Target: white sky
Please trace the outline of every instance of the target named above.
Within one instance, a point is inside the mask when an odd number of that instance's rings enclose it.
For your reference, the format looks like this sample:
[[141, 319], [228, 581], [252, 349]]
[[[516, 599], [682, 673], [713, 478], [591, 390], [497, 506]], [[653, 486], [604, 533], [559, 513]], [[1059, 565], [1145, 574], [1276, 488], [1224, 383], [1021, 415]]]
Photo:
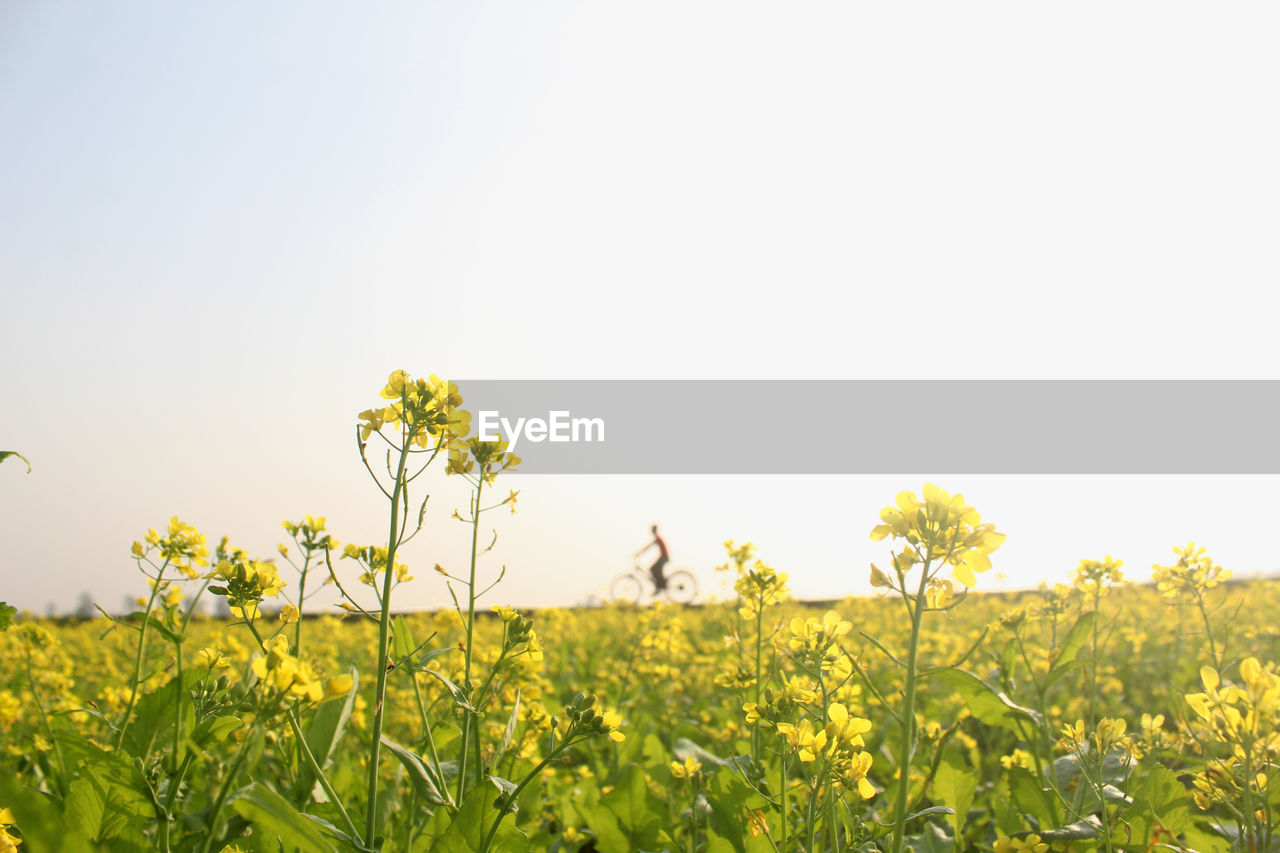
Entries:
[[[353, 452], [351, 426], [393, 368], [471, 378], [1276, 378], [1274, 301], [1280, 210], [1278, 7], [1268, 3], [892, 4], [595, 3], [341, 4], [0, 4], [0, 448], [23, 451], [36, 467], [0, 464], [0, 599], [35, 609], [72, 607], [83, 590], [111, 609], [144, 586], [128, 555], [129, 543], [174, 514], [265, 557], [273, 553], [281, 519], [324, 513], [339, 539], [367, 544], [385, 534], [381, 504]], [[925, 478], [512, 478], [522, 513], [496, 519], [502, 538], [487, 567], [507, 562], [509, 578], [490, 600], [530, 605], [577, 602], [626, 565], [657, 520], [676, 558], [713, 587], [723, 538], [753, 539], [805, 597], [866, 591], [867, 563], [884, 552], [866, 538], [880, 507]], [[1266, 526], [1280, 508], [1275, 478], [975, 478], [940, 478], [1010, 536], [995, 561], [1008, 586], [1063, 579], [1081, 558], [1114, 554], [1138, 577], [1190, 538], [1241, 575], [1275, 566]], [[430, 565], [462, 566], [469, 537], [446, 515], [463, 500], [440, 476], [427, 531], [405, 554], [420, 578], [396, 600], [408, 607], [446, 603]], [[655, 425], [702, 441], [733, 424], [690, 425], [654, 401]], [[798, 422], [795, 446], [831, 453], [839, 430]], [[1167, 417], [1231, 417], [1188, 408]]]

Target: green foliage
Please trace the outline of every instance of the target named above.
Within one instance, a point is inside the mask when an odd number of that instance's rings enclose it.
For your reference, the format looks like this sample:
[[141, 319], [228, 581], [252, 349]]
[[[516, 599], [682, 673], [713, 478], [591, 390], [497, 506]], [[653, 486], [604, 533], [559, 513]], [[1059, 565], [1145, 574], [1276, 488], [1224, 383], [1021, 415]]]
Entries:
[[15, 457], [27, 464], [28, 473], [32, 471], [30, 462], [20, 454], [14, 451], [0, 451], [0, 464], [9, 457]]

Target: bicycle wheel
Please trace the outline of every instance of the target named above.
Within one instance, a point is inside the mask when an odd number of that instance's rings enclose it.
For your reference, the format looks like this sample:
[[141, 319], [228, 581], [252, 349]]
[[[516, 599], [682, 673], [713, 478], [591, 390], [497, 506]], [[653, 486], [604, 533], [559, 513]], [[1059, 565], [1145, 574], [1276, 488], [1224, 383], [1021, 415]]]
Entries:
[[698, 591], [695, 577], [690, 571], [682, 569], [670, 573], [667, 577], [667, 584], [665, 594], [670, 601], [680, 604], [689, 604], [696, 598]]
[[623, 601], [638, 604], [644, 595], [643, 583], [639, 577], [631, 573], [624, 573], [614, 578], [609, 589], [611, 601]]

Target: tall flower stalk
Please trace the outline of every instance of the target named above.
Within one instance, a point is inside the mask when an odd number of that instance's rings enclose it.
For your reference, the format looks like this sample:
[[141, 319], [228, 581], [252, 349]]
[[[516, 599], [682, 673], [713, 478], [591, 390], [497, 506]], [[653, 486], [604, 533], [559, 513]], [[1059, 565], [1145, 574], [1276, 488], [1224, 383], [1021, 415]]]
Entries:
[[[412, 380], [404, 370], [396, 370], [390, 376], [380, 395], [391, 404], [361, 413], [358, 428], [361, 457], [370, 474], [390, 504], [388, 539], [385, 554], [378, 553], [377, 567], [372, 560], [369, 567], [381, 569], [381, 578], [370, 578], [380, 584], [378, 617], [379, 622], [374, 713], [370, 743], [365, 841], [372, 843], [377, 829], [379, 790], [379, 759], [384, 722], [391, 625], [391, 595], [397, 579], [396, 550], [420, 530], [426, 504], [424, 500], [418, 515], [418, 526], [406, 536], [410, 505], [409, 485], [437, 456], [469, 431], [470, 414], [458, 408], [462, 402], [455, 384], [436, 378]], [[374, 434], [387, 445], [385, 467], [390, 480], [390, 489], [368, 463], [367, 442]]]
[[[898, 759], [898, 787], [895, 801], [891, 853], [901, 853], [905, 845], [905, 827], [910, 796], [910, 765], [915, 752], [917, 737], [916, 698], [920, 674], [918, 663], [923, 615], [928, 611], [950, 607], [951, 584], [939, 576], [944, 566], [950, 566], [952, 578], [968, 589], [976, 584], [975, 574], [991, 568], [989, 556], [1006, 539], [990, 524], [983, 524], [977, 511], [964, 503], [963, 495], [953, 495], [932, 484], [925, 484], [922, 501], [912, 492], [899, 492], [895, 504], [881, 511], [881, 523], [870, 532], [874, 542], [891, 538], [904, 544], [890, 556], [896, 580], [872, 565], [873, 584], [893, 589], [901, 598], [910, 621], [909, 647], [903, 664], [906, 671]], [[918, 569], [919, 579], [908, 578]]]
[[[473, 702], [475, 692], [473, 680], [475, 611], [477, 598], [486, 590], [477, 590], [476, 570], [479, 555], [491, 545], [481, 550], [479, 539], [479, 524], [482, 513], [516, 501], [517, 492], [513, 490], [507, 498], [491, 506], [483, 506], [482, 499], [486, 485], [493, 485], [498, 474], [516, 467], [522, 460], [507, 450], [508, 442], [504, 440], [483, 441], [474, 437], [464, 442], [459, 442], [450, 449], [448, 474], [461, 476], [471, 484], [473, 489], [470, 502], [469, 517], [463, 520], [471, 525], [471, 546], [468, 577], [465, 581], [447, 576], [463, 583], [467, 591], [467, 605], [465, 615], [459, 610], [464, 622], [465, 637], [463, 690], [469, 706], [463, 707], [462, 732], [459, 747], [457, 786], [457, 797], [460, 802], [468, 784], [468, 763], [472, 756], [473, 738], [478, 735], [478, 712]], [[474, 774], [478, 783], [483, 777], [477, 754]], [[477, 753], [480, 745], [474, 744]]]

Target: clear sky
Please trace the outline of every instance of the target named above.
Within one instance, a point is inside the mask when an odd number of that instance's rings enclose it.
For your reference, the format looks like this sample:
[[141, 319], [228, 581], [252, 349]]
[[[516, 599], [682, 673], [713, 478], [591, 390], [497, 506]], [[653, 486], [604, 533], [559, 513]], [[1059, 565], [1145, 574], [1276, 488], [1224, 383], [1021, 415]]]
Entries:
[[[110, 609], [144, 586], [129, 557], [130, 542], [175, 515], [266, 557], [282, 537], [279, 520], [323, 513], [338, 539], [370, 544], [385, 532], [380, 501], [353, 452], [352, 425], [392, 370], [481, 378], [1274, 378], [1280, 182], [1278, 7], [1268, 3], [893, 4], [595, 3], [2, 3], [0, 12], [0, 449], [21, 450], [35, 465], [0, 464], [0, 598], [30, 609], [71, 608], [84, 590]], [[497, 520], [501, 539], [487, 568], [509, 565], [495, 603], [573, 604], [627, 565], [657, 520], [676, 557], [712, 588], [724, 538], [752, 539], [806, 597], [866, 591], [867, 563], [884, 552], [866, 538], [881, 506], [926, 478], [513, 478], [521, 513]], [[1113, 554], [1137, 577], [1190, 538], [1241, 575], [1276, 566], [1266, 523], [1280, 508], [1275, 478], [972, 477], [940, 479], [1010, 535], [986, 587], [1063, 579], [1081, 558]], [[426, 531], [405, 555], [419, 576], [398, 601], [436, 607], [448, 599], [429, 566], [462, 564], [468, 537], [447, 515], [464, 497], [439, 476]], [[702, 432], [655, 403], [655, 429]], [[800, 419], [799, 433], [838, 443], [838, 434]], [[1231, 418], [1189, 406], [1156, 417]]]

